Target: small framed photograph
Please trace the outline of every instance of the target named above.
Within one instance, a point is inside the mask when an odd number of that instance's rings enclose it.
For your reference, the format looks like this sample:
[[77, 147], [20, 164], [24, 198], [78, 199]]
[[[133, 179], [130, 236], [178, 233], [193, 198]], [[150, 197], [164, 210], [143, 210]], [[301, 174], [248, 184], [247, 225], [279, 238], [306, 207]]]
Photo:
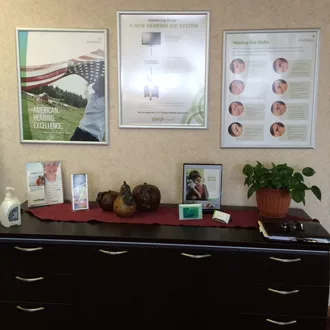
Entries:
[[185, 163], [183, 166], [183, 175], [182, 204], [202, 204], [203, 213], [213, 213], [214, 210], [220, 210], [221, 206], [222, 172], [223, 164], [197, 164]]
[[71, 174], [72, 197], [72, 210], [76, 211], [79, 210], [84, 210], [89, 209], [88, 192], [88, 178], [87, 174]]

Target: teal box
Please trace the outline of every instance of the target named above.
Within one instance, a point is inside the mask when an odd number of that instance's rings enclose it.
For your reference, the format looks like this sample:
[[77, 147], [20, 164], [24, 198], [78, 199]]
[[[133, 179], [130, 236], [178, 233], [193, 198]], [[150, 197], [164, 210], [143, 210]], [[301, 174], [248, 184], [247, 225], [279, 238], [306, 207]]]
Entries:
[[195, 220], [202, 219], [203, 217], [202, 208], [202, 204], [179, 204], [179, 219], [182, 220]]

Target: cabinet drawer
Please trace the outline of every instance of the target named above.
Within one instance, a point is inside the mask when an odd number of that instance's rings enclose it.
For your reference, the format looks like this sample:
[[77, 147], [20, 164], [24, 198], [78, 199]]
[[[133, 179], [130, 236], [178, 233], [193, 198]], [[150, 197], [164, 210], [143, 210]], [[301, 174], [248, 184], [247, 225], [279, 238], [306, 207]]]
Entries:
[[71, 272], [73, 256], [71, 252], [72, 250], [69, 246], [61, 245], [33, 244], [4, 243], [0, 243], [0, 269], [11, 271], [29, 271], [33, 272], [40, 271], [44, 273], [46, 272], [61, 273], [69, 273]]
[[145, 301], [153, 299], [154, 295], [155, 286], [151, 284], [154, 282], [153, 269], [153, 263], [156, 261], [149, 257], [148, 248], [140, 247], [121, 247], [100, 245], [96, 246], [80, 246], [76, 247], [76, 253], [77, 257], [74, 263], [74, 270], [73, 274], [75, 281], [75, 299], [78, 305], [83, 305], [85, 301], [93, 301], [93, 304], [100, 305], [112, 303], [125, 304], [130, 301], [136, 303], [140, 302], [142, 297]]
[[21, 329], [45, 330], [52, 329], [56, 330], [61, 329], [65, 330], [74, 329], [72, 307], [71, 305], [53, 304], [41, 304], [43, 303], [30, 304], [22, 302], [11, 303], [7, 302], [5, 303], [1, 302], [0, 305], [2, 323], [10, 325], [10, 329], [16, 330]]
[[252, 278], [259, 281], [278, 283], [284, 283], [319, 285], [323, 285], [325, 286], [329, 284], [329, 256], [327, 253], [323, 253], [285, 252], [275, 252], [246, 252], [242, 253], [242, 268]]
[[73, 294], [73, 300], [75, 304], [81, 307], [88, 303], [92, 302], [95, 306], [111, 304], [126, 304], [129, 302], [133, 304], [138, 304], [152, 301], [156, 295], [154, 291], [157, 288], [150, 283], [151, 279], [146, 276], [130, 273], [122, 273], [119, 269], [110, 275], [104, 274], [97, 274], [88, 276], [88, 274], [74, 275], [75, 283]]
[[211, 272], [214, 280], [228, 279], [228, 275], [232, 277], [241, 277], [238, 272], [241, 268], [240, 264], [241, 260], [240, 254], [236, 251], [230, 250], [202, 249], [197, 248], [193, 249], [181, 247], [183, 248], [162, 248], [154, 249], [154, 259], [157, 260], [157, 269], [160, 273], [167, 269], [171, 272], [172, 276], [176, 276], [178, 280], [182, 280], [188, 277], [198, 279], [198, 276], [204, 276], [201, 278], [208, 278]]
[[47, 302], [70, 303], [72, 300], [72, 279], [71, 275], [55, 275], [35, 273], [5, 273], [0, 274], [0, 294], [1, 300], [10, 301], [41, 302]]
[[178, 306], [171, 301], [161, 304], [159, 300], [153, 304], [145, 305], [134, 305], [129, 303], [125, 305], [115, 304], [102, 305], [86, 304], [85, 311], [82, 308], [79, 317], [85, 326], [84, 329], [103, 329], [105, 324], [110, 329], [116, 329], [125, 330], [132, 329], [157, 330], [212, 330], [216, 329], [227, 330], [242, 330], [245, 328], [234, 327], [234, 323], [237, 318], [232, 311], [223, 310], [215, 312], [209, 308], [206, 313], [206, 306], [210, 307], [207, 302], [199, 302], [198, 306], [188, 302], [187, 306]]
[[89, 246], [77, 246], [74, 251], [75, 255], [74, 265], [74, 269], [78, 272], [90, 273], [95, 274], [100, 272], [103, 274], [112, 274], [120, 272], [121, 274], [129, 272], [140, 272], [147, 271], [153, 267], [154, 260], [149, 257], [148, 248], [142, 247], [134, 247], [106, 245], [93, 245]]
[[270, 314], [260, 315], [250, 315], [246, 314], [238, 316], [240, 327], [235, 328], [235, 330], [243, 329], [264, 330], [274, 330], [279, 329], [294, 330], [325, 330], [326, 328], [327, 318], [313, 318], [289, 316], [275, 316]]
[[291, 314], [303, 316], [326, 317], [327, 315], [327, 311], [329, 287], [318, 287], [289, 285], [276, 285], [256, 284], [247, 290], [242, 298], [243, 303], [242, 306], [244, 312], [248, 311], [253, 312], [281, 315], [290, 313]]

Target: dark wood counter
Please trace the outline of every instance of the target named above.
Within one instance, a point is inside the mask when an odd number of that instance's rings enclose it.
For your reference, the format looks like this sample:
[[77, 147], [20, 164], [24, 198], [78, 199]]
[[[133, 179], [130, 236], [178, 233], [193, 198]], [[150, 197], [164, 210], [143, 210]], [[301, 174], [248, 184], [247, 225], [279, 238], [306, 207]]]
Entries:
[[[252, 329], [257, 330], [271, 330], [287, 324], [289, 330], [325, 330], [327, 317], [329, 286], [329, 245], [310, 243], [267, 242], [256, 229], [124, 224], [63, 222], [39, 220], [23, 212], [21, 227], [0, 228], [0, 310], [2, 322], [9, 325], [14, 330], [26, 329], [45, 330], [100, 329], [104, 327], [125, 330], [136, 328], [166, 330], [170, 329], [213, 330], [215, 326], [230, 330]], [[308, 219], [308, 215], [300, 209], [290, 209], [290, 215]]]

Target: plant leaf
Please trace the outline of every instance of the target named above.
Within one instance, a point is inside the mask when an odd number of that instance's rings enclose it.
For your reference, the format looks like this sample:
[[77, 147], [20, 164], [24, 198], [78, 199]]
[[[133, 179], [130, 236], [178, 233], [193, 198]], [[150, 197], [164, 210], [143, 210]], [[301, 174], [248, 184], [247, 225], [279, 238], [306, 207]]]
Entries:
[[304, 183], [300, 182], [299, 183], [295, 185], [294, 190], [298, 191], [309, 190], [309, 186], [308, 188]]
[[248, 190], [247, 195], [248, 198], [250, 198], [257, 189], [257, 186], [256, 185], [252, 185]]
[[312, 186], [310, 189], [314, 194], [315, 195], [317, 199], [321, 201], [322, 195], [320, 189], [316, 186]]
[[298, 180], [303, 182], [304, 180], [304, 178], [302, 174], [297, 172], [295, 173], [294, 173], [293, 177]]
[[312, 176], [316, 173], [314, 169], [310, 167], [307, 167], [302, 170], [303, 175], [308, 176], [306, 177], [310, 177]]
[[290, 194], [291, 198], [297, 203], [304, 202], [305, 200], [305, 190], [301, 190], [303, 191], [292, 191]]
[[248, 164], [244, 166], [243, 170], [243, 174], [247, 176], [251, 175], [253, 173], [253, 169], [251, 165]]
[[293, 168], [289, 167], [287, 167], [287, 171], [289, 176], [292, 176], [294, 172]]
[[279, 189], [283, 187], [282, 186], [281, 182], [279, 182], [275, 180], [272, 181], [272, 185], [275, 189]]

